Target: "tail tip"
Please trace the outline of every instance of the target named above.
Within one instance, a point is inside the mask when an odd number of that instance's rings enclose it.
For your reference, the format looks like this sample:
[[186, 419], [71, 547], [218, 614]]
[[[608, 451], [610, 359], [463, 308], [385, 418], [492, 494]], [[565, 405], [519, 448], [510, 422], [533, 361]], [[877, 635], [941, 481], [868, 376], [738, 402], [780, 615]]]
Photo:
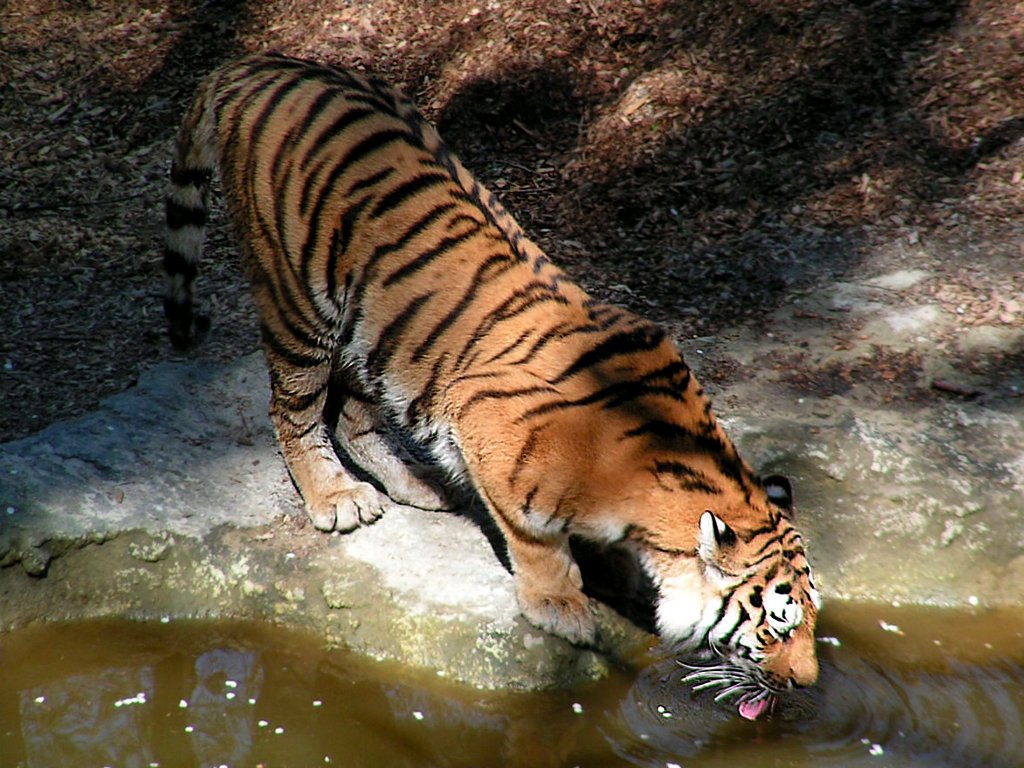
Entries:
[[168, 323], [168, 332], [170, 340], [175, 349], [182, 351], [190, 350], [200, 344], [210, 329], [211, 323], [209, 316], [195, 312], [192, 306], [165, 301], [164, 308]]

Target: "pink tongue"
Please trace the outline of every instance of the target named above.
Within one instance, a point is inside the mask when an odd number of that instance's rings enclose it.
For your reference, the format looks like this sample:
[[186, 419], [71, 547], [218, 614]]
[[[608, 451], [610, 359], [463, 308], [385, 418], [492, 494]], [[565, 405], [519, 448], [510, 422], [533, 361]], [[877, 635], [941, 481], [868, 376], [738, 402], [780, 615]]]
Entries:
[[752, 701], [741, 701], [738, 707], [739, 714], [744, 718], [751, 721], [755, 721], [765, 710], [768, 706], [769, 700], [767, 697]]

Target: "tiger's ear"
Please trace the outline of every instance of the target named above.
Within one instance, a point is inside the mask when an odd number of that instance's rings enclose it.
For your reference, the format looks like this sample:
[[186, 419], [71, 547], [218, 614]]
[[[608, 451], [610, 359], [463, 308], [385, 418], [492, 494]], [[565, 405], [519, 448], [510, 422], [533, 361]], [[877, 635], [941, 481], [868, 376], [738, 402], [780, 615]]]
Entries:
[[724, 547], [728, 547], [735, 543], [737, 538], [735, 532], [723, 521], [710, 511], [705, 511], [702, 515], [699, 523], [700, 527], [699, 554], [706, 564], [719, 567], [721, 560], [721, 551]]
[[770, 501], [783, 510], [787, 515], [793, 512], [793, 490], [789, 479], [781, 475], [772, 475], [763, 479], [763, 484]]

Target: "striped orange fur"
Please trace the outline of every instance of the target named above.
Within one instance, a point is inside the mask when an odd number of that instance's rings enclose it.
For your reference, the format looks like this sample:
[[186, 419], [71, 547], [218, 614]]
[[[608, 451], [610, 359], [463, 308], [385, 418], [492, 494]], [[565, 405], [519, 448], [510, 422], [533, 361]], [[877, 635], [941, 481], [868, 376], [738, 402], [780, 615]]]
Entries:
[[[672, 341], [653, 323], [590, 297], [552, 264], [493, 196], [475, 180], [410, 103], [391, 87], [357, 72], [263, 54], [227, 64], [204, 80], [178, 134], [167, 202], [167, 311], [171, 338], [180, 348], [196, 343], [210, 323], [194, 308], [193, 291], [212, 176], [218, 173], [255, 296], [272, 387], [271, 413], [287, 465], [318, 529], [348, 531], [379, 517], [391, 497], [428, 507], [440, 503], [434, 486], [413, 469], [416, 463], [432, 465], [478, 494], [506, 540], [522, 612], [532, 623], [577, 643], [594, 642], [595, 621], [567, 542], [570, 535], [631, 546], [658, 589], [657, 624], [667, 640], [716, 652], [747, 681], [733, 692], [751, 709], [788, 687], [812, 683], [818, 674], [813, 634], [818, 603], [801, 539], [788, 514], [788, 483], [761, 480], [740, 457]], [[332, 436], [374, 482], [359, 480], [342, 466]], [[701, 684], [725, 686], [707, 672]]]

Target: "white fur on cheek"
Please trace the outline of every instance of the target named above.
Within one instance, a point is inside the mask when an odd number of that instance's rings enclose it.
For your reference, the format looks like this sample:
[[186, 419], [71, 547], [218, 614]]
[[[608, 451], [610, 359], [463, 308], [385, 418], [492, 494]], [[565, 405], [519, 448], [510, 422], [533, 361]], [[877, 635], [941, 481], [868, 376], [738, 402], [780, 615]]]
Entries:
[[671, 642], [681, 642], [694, 647], [701, 644], [714, 624], [722, 603], [721, 597], [708, 589], [704, 578], [697, 568], [691, 571], [664, 578], [660, 585], [657, 609], [657, 622], [660, 637]]

